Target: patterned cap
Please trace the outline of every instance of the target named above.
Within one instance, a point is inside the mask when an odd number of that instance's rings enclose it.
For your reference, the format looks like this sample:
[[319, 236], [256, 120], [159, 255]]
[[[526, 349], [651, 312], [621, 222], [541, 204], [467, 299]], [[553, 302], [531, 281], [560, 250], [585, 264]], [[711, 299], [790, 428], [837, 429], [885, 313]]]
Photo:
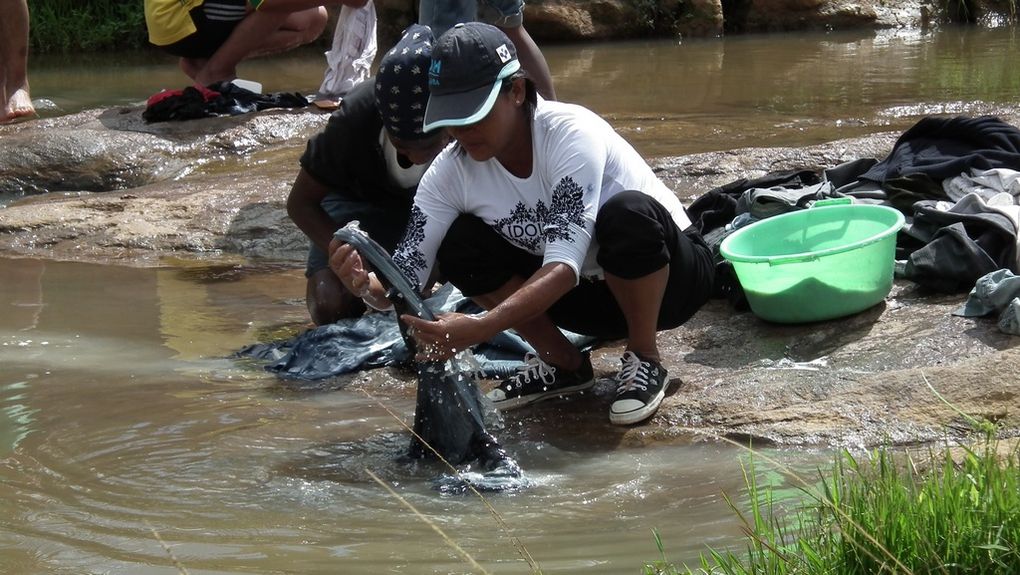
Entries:
[[510, 77], [521, 68], [513, 42], [498, 28], [481, 22], [458, 23], [438, 39], [429, 70], [431, 96], [427, 107], [425, 127], [429, 130], [445, 126], [463, 126], [475, 123], [484, 118], [492, 108], [504, 79]]
[[429, 26], [413, 24], [404, 31], [400, 40], [382, 59], [375, 81], [375, 99], [385, 127], [392, 136], [404, 140], [421, 139], [430, 135], [423, 131], [424, 114], [428, 101], [428, 74], [434, 37]]

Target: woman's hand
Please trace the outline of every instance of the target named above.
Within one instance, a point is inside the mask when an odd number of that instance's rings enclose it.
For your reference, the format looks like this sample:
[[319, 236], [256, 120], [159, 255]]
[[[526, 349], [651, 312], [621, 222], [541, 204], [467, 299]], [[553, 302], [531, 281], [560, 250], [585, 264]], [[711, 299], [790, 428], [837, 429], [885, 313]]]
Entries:
[[480, 316], [451, 313], [439, 314], [436, 321], [428, 321], [412, 315], [402, 314], [401, 318], [409, 327], [409, 335], [416, 340], [418, 351], [416, 358], [420, 361], [444, 361], [451, 358], [461, 351], [490, 338]]

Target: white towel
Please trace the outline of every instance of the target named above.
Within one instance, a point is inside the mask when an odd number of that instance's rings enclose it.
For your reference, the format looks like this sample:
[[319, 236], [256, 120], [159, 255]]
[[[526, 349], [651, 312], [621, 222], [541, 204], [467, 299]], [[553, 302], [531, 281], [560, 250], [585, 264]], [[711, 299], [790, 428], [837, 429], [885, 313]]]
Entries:
[[370, 0], [362, 8], [355, 8], [346, 5], [342, 7], [336, 25], [331, 49], [325, 53], [328, 66], [317, 95], [318, 99], [338, 99], [359, 83], [370, 77], [372, 64], [377, 53], [377, 42], [376, 38], [377, 18], [374, 3]]

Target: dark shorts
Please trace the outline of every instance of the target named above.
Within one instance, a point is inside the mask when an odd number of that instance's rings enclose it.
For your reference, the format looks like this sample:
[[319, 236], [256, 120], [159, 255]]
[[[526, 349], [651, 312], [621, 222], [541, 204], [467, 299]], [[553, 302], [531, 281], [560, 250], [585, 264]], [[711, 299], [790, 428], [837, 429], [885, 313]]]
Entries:
[[[633, 279], [642, 277], [669, 265], [669, 277], [658, 320], [658, 330], [672, 329], [686, 322], [711, 297], [714, 278], [714, 265], [711, 251], [698, 232], [691, 228], [686, 231], [679, 230], [667, 210], [651, 197], [639, 192], [624, 192], [610, 199], [598, 213], [595, 233], [599, 246], [597, 260], [606, 272], [619, 277]], [[454, 223], [443, 242], [438, 256], [439, 264], [445, 276], [468, 297], [492, 292], [514, 277], [528, 278], [542, 266], [542, 258], [512, 245], [481, 220], [472, 215], [462, 215]], [[627, 337], [627, 322], [605, 281], [582, 278], [579, 284], [554, 304], [547, 312], [557, 326], [581, 334], [607, 339], [618, 339]]]
[[[342, 226], [353, 220], [358, 220], [360, 228], [391, 253], [402, 237], [409, 218], [410, 205], [403, 206], [395, 204], [387, 205], [362, 200], [348, 199], [332, 193], [322, 201], [322, 206], [338, 226]], [[328, 266], [328, 256], [313, 243], [310, 244], [305, 274], [307, 278]]]
[[196, 7], [189, 12], [197, 31], [189, 36], [175, 43], [162, 48], [175, 56], [193, 59], [206, 59], [211, 57], [228, 38], [235, 28], [247, 15], [247, 0], [208, 0], [200, 6]]

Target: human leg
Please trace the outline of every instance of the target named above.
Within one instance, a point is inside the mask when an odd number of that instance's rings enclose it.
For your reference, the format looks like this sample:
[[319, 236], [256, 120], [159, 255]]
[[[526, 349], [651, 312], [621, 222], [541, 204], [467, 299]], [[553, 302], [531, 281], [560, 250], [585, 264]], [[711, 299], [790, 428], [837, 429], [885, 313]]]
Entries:
[[554, 100], [555, 96], [550, 70], [543, 54], [523, 25], [523, 16], [524, 2], [520, 0], [477, 0], [478, 8], [478, 20], [498, 27], [508, 36], [515, 46], [520, 63], [535, 83], [539, 93], [547, 99]]
[[419, 23], [430, 27], [437, 38], [454, 25], [461, 22], [469, 22], [476, 21], [478, 17], [477, 0], [420, 0], [419, 7]]
[[182, 57], [179, 61], [179, 65], [182, 71], [190, 78], [194, 79], [201, 71], [208, 61], [208, 58], [188, 58]]
[[[484, 308], [491, 309], [517, 291], [527, 278], [541, 266], [541, 258], [509, 244], [486, 224], [474, 216], [461, 216], [448, 231], [438, 255], [439, 266], [444, 276], [467, 296]], [[593, 373], [589, 357], [573, 346], [547, 315], [542, 315], [513, 327], [537, 352], [526, 357], [526, 364], [516, 375], [504, 381], [487, 395], [501, 409], [525, 405], [541, 400], [589, 388], [593, 383]]]
[[[313, 322], [317, 325], [334, 323], [342, 319], [361, 316], [367, 308], [363, 301], [351, 294], [328, 266], [328, 255], [311, 243], [306, 268], [306, 305]], [[331, 194], [321, 205], [339, 227], [357, 219], [360, 228], [386, 249], [392, 252], [399, 240], [406, 225], [409, 210], [408, 206], [390, 205], [385, 206], [361, 200], [353, 200]]]
[[628, 349], [646, 357], [659, 358], [654, 335], [657, 331], [677, 327], [689, 319], [711, 295], [713, 272], [711, 251], [695, 231], [684, 232], [678, 229], [667, 210], [650, 196], [637, 192], [624, 192], [613, 197], [601, 208], [596, 221], [595, 236], [599, 246], [597, 260], [604, 270], [607, 284], [627, 324]]
[[198, 84], [203, 85], [235, 78], [237, 63], [246, 58], [285, 51], [312, 41], [321, 34], [326, 24], [327, 14], [322, 6], [291, 12], [270, 10], [246, 11], [244, 0], [214, 0], [193, 9], [190, 14], [196, 28], [196, 32], [182, 40], [163, 48], [181, 58], [181, 69]]
[[321, 34], [325, 26], [327, 16], [324, 8], [320, 7], [292, 13], [264, 11], [251, 12], [234, 29], [226, 41], [222, 44], [193, 78], [199, 85], [208, 85], [217, 81], [236, 78], [236, 66], [242, 59], [285, 51], [312, 41]]
[[358, 317], [364, 313], [367, 308], [363, 301], [347, 291], [335, 274], [328, 267], [319, 270], [307, 277], [306, 292], [306, 305], [313, 323], [318, 326], [330, 324], [346, 318]]
[[656, 331], [681, 325], [708, 299], [712, 288], [711, 252], [695, 233], [683, 233], [674, 224], [667, 210], [649, 196], [635, 192], [627, 192], [610, 199], [600, 211], [596, 224], [596, 237], [600, 246], [598, 261], [605, 271], [606, 282], [626, 321], [628, 339], [619, 374], [617, 397], [610, 409], [610, 421], [616, 424], [631, 424], [643, 421], [654, 414], [664, 396], [667, 378], [656, 343]]
[[[462, 214], [448, 230], [437, 256], [441, 273], [464, 294], [486, 309], [492, 309], [518, 290], [526, 279], [541, 267], [541, 258], [511, 245], [477, 217]], [[544, 361], [572, 369], [580, 365], [580, 353], [553, 323], [546, 313], [527, 322], [514, 326], [515, 330], [537, 350]]]
[[0, 39], [0, 66], [3, 72], [0, 76], [0, 95], [3, 99], [3, 107], [0, 111], [0, 122], [7, 121], [20, 117], [33, 115], [35, 110], [30, 97], [27, 70], [29, 31], [29, 12], [26, 0], [0, 0], [0, 13], [4, 14], [0, 22], [0, 31], [3, 35]]

